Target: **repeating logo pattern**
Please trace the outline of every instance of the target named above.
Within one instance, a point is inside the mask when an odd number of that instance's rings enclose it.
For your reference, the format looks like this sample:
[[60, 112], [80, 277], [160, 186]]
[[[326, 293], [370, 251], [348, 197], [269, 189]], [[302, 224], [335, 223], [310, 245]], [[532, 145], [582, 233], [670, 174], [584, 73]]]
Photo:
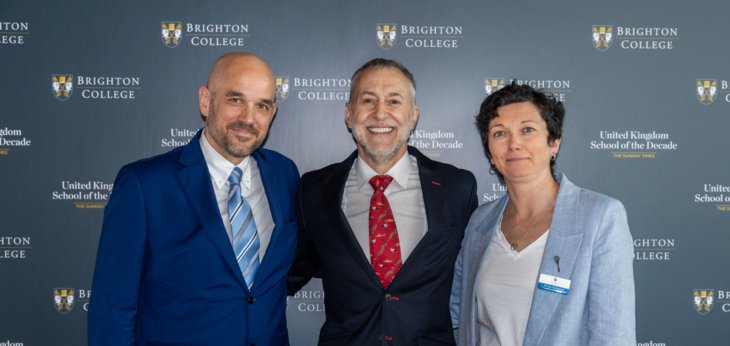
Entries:
[[285, 76], [275, 76], [276, 86], [276, 98], [277, 102], [285, 101], [288, 95], [290, 86], [289, 77]]
[[55, 288], [53, 292], [53, 300], [54, 306], [57, 311], [62, 314], [66, 314], [70, 312], [73, 308], [75, 302], [74, 289], [70, 288]]
[[713, 307], [714, 299], [714, 289], [695, 289], [694, 292], [693, 302], [695, 310], [699, 313], [703, 315], [709, 313]]
[[703, 104], [708, 105], [712, 103], [715, 99], [717, 92], [717, 80], [713, 79], [698, 79], [696, 82], [696, 89], [698, 100]]
[[485, 93], [487, 96], [494, 92], [499, 90], [505, 86], [505, 79], [503, 78], [485, 78], [484, 81], [484, 89]]
[[178, 46], [182, 38], [182, 22], [161, 22], [161, 37], [163, 42], [166, 46], [170, 48], [174, 48]]
[[71, 95], [73, 91], [73, 75], [59, 74], [52, 74], [52, 90], [54, 97], [59, 100], [64, 101], [68, 99]]
[[391, 49], [394, 46], [397, 36], [396, 30], [398, 25], [394, 24], [376, 24], [376, 32], [378, 44], [382, 49], [387, 50]]
[[611, 45], [613, 38], [613, 25], [594, 25], [593, 28], [592, 40], [595, 48], [600, 51], [604, 51], [608, 49]]

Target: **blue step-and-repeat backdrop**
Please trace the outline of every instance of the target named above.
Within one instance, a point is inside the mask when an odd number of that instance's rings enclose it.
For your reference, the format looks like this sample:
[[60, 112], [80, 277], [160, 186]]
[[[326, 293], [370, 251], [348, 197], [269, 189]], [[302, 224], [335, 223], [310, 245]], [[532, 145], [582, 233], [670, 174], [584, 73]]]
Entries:
[[[350, 76], [358, 66], [374, 57], [394, 58], [406, 65], [416, 77], [421, 118], [409, 142], [431, 157], [471, 170], [477, 176], [481, 203], [493, 200], [506, 192], [490, 172], [472, 121], [484, 96], [512, 80], [542, 88], [566, 103], [567, 115], [558, 167], [578, 185], [616, 197], [625, 203], [634, 240], [638, 345], [725, 345], [730, 343], [730, 77], [728, 21], [730, 2], [722, 0], [568, 1], [234, 1], [5, 1], [0, 2], [0, 281], [0, 345], [86, 345], [86, 317], [102, 216], [117, 170], [125, 163], [164, 152], [186, 143], [203, 124], [198, 113], [197, 87], [205, 83], [212, 60], [226, 52], [239, 49], [254, 52], [271, 64], [277, 77], [279, 110], [266, 146], [293, 158], [302, 173], [341, 160], [356, 148], [344, 122], [344, 104], [349, 96]], [[314, 345], [324, 316], [323, 291], [316, 280], [288, 301], [287, 311], [292, 345]]]

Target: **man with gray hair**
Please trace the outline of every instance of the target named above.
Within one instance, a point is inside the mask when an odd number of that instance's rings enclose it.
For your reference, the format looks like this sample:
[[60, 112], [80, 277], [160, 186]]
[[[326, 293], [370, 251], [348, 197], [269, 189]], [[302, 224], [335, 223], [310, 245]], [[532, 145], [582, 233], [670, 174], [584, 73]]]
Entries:
[[477, 205], [475, 178], [472, 173], [428, 158], [406, 143], [419, 118], [419, 109], [415, 101], [415, 82], [411, 73], [397, 61], [377, 58], [368, 62], [357, 70], [352, 77], [350, 99], [345, 106], [345, 121], [358, 148], [346, 160], [306, 174], [302, 178], [298, 199], [299, 239], [296, 259], [289, 276], [289, 294], [293, 294], [308, 282], [315, 273], [321, 271], [325, 297], [326, 321], [320, 332], [320, 345], [415, 345], [430, 342], [454, 344], [449, 308], [449, 301], [454, 264], [469, 216]]

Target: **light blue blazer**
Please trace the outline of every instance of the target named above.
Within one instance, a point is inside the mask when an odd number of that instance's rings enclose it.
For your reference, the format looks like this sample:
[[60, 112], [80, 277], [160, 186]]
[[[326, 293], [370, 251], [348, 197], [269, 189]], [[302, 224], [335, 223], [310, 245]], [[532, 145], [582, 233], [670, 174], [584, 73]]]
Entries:
[[[524, 338], [524, 345], [635, 345], [635, 300], [633, 266], [633, 245], [624, 207], [618, 200], [576, 186], [560, 173], [557, 177], [560, 185], [549, 233], [540, 267], [538, 272], [571, 280], [569, 293], [565, 295], [540, 289], [536, 286]], [[472, 215], [467, 227], [462, 249], [456, 263], [451, 302], [451, 313], [458, 345], [479, 345], [475, 288], [475, 279], [487, 258], [490, 240], [499, 229], [501, 217], [508, 201], [508, 195], [481, 206]], [[555, 256], [559, 256], [559, 272]]]

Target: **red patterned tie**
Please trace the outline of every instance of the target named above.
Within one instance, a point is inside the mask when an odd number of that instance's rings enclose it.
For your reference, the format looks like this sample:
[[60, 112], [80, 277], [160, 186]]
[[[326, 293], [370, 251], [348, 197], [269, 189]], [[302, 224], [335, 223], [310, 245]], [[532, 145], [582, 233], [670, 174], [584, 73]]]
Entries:
[[369, 215], [369, 227], [370, 249], [371, 262], [376, 275], [386, 289], [397, 274], [402, 264], [399, 238], [393, 214], [389, 203], [384, 193], [385, 190], [392, 180], [392, 176], [382, 175], [377, 175], [370, 179], [369, 183], [373, 187], [374, 191], [371, 201]]

